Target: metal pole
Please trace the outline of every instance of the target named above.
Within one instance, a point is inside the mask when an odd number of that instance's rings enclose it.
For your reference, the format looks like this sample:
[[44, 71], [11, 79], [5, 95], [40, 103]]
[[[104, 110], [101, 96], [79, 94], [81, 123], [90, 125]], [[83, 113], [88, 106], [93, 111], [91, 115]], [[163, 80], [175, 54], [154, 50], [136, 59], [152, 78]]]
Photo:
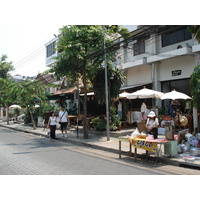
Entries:
[[105, 70], [105, 87], [106, 103], [106, 125], [107, 137], [107, 141], [111, 140], [110, 139], [109, 124], [109, 111], [108, 96], [108, 85], [107, 70], [107, 62], [106, 53], [105, 48], [106, 50], [105, 40], [106, 42], [105, 37], [105, 33], [104, 36], [104, 54]]

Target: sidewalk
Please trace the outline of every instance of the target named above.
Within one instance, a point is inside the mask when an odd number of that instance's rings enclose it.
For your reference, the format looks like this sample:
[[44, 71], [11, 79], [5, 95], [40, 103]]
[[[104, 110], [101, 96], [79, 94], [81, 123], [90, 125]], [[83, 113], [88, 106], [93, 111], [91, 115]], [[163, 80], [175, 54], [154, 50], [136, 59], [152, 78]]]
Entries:
[[[69, 127], [68, 133], [68, 137], [67, 138], [63, 137], [60, 130], [56, 130], [56, 136], [60, 141], [73, 143], [73, 144], [77, 145], [81, 145], [93, 148], [111, 152], [118, 154], [119, 154], [119, 144], [118, 137], [121, 136], [131, 135], [134, 129], [132, 128], [124, 129], [120, 131], [116, 131], [110, 132], [110, 139], [108, 142], [106, 132], [99, 132], [92, 129], [88, 129], [88, 139], [84, 139], [83, 131], [83, 127], [81, 126], [78, 127], [78, 134], [77, 131], [77, 127], [73, 127]], [[37, 127], [34, 131], [33, 127], [27, 126], [22, 123], [13, 123], [12, 120], [8, 126], [6, 122], [2, 122], [2, 120], [0, 120], [0, 126], [3, 127], [28, 133], [38, 135], [49, 138], [48, 134], [47, 136], [47, 131], [40, 127]], [[200, 169], [200, 160], [196, 160], [193, 162], [187, 162], [179, 155], [178, 155], [173, 158], [165, 157], [163, 156], [161, 159], [162, 163], [167, 164], [191, 168]], [[122, 160], [124, 156], [129, 156], [129, 143], [125, 142], [122, 142], [121, 145], [122, 155]], [[145, 155], [145, 151], [141, 149], [137, 149], [137, 157], [142, 159]], [[163, 138], [164, 136], [159, 134], [159, 138]], [[153, 159], [154, 155], [151, 155], [149, 159]], [[134, 149], [132, 149], [132, 153], [134, 153]], [[164, 152], [164, 149], [162, 149], [162, 152]], [[133, 161], [134, 163], [134, 159], [133, 157]]]

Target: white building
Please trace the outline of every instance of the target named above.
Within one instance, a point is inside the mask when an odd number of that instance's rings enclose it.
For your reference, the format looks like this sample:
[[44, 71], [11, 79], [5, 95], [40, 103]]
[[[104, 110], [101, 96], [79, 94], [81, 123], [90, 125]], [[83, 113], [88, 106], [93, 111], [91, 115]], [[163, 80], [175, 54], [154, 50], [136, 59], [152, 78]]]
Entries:
[[[123, 67], [126, 74], [126, 81], [120, 90], [124, 91], [132, 92], [144, 86], [163, 92], [168, 92], [174, 89], [181, 92], [191, 95], [189, 82], [195, 66], [200, 64], [200, 45], [197, 41], [193, 39], [191, 33], [187, 31], [187, 25], [150, 25], [144, 26], [124, 25], [122, 26], [134, 31], [131, 32], [131, 38], [125, 44], [121, 38], [120, 51], [121, 59], [118, 59], [118, 65]], [[47, 54], [46, 62], [47, 66], [51, 65], [54, 61], [52, 58], [58, 55], [55, 49], [57, 38], [56, 36], [53, 40], [46, 44]], [[168, 114], [170, 101], [166, 101], [157, 100], [156, 104], [160, 109], [161, 105], [165, 108], [165, 114]]]
[[57, 56], [58, 54], [58, 53], [56, 49], [56, 45], [58, 38], [59, 37], [56, 37], [52, 39], [52, 40], [45, 44], [46, 48], [46, 65], [47, 67], [53, 64], [54, 64], [55, 60], [53, 58]]
[[[133, 91], [137, 90], [138, 86], [147, 86], [153, 89], [164, 92], [168, 92], [174, 89], [181, 92], [191, 95], [190, 90], [190, 85], [189, 83], [191, 74], [193, 73], [194, 67], [200, 63], [200, 45], [197, 41], [193, 39], [191, 33], [187, 31], [187, 26], [167, 26], [139, 26], [138, 29], [132, 32], [132, 37], [126, 48], [121, 45], [122, 62], [121, 64], [126, 73], [126, 81], [121, 90]], [[156, 105], [165, 108], [165, 114], [169, 114], [170, 100], [166, 101], [157, 100]]]

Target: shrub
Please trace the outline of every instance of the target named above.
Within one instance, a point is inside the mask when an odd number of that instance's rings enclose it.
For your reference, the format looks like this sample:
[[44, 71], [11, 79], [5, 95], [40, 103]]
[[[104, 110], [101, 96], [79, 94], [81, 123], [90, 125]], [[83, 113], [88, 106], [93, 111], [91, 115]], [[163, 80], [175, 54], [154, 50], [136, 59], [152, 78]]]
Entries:
[[92, 127], [96, 129], [97, 130], [101, 131], [105, 131], [106, 129], [106, 123], [105, 119], [101, 119], [98, 117], [93, 119], [92, 120]]

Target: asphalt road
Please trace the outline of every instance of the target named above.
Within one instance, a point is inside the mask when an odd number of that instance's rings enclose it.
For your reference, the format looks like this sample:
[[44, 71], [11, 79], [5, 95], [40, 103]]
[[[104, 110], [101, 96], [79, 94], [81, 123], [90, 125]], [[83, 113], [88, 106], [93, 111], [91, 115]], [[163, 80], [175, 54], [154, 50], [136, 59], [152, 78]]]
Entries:
[[188, 175], [186, 174], [195, 175], [200, 174], [200, 170], [194, 170], [178, 167], [166, 165], [158, 165], [157, 167], [153, 167], [153, 163], [150, 162], [141, 164], [140, 162], [135, 163], [133, 158], [123, 156], [123, 159], [119, 159], [117, 154], [94, 149], [86, 147], [73, 145], [69, 143], [58, 141], [52, 141], [47, 138], [26, 133], [18, 132], [4, 128], [0, 128], [0, 174], [3, 175], [174, 175], [181, 174]]

